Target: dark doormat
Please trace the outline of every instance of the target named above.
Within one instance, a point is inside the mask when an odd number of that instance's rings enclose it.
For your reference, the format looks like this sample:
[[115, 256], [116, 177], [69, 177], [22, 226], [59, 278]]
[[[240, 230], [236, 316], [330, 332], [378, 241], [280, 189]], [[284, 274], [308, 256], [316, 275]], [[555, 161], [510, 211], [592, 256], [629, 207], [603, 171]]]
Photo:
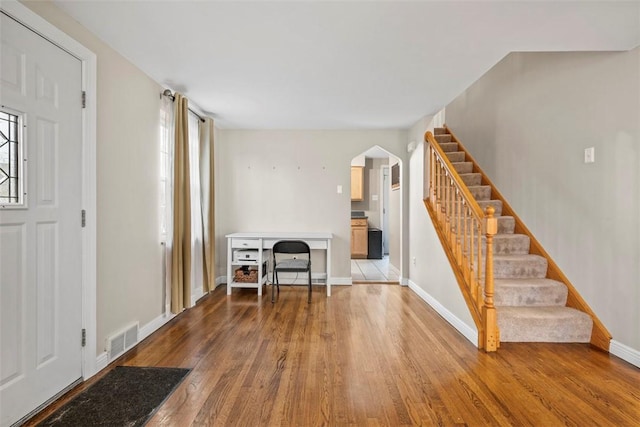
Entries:
[[37, 426], [143, 426], [175, 389], [190, 371], [189, 369], [144, 367], [118, 366], [108, 373], [101, 379], [86, 390], [61, 407]]

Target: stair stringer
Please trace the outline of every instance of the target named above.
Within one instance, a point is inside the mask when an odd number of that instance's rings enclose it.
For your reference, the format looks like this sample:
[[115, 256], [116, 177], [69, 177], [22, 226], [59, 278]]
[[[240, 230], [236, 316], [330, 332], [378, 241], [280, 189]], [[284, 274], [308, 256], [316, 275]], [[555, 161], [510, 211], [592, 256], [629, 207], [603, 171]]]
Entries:
[[452, 141], [458, 144], [458, 150], [465, 152], [465, 161], [473, 163], [472, 172], [482, 174], [481, 185], [489, 185], [491, 188], [491, 199], [502, 201], [502, 215], [510, 216], [515, 219], [515, 226], [514, 233], [526, 235], [530, 238], [530, 254], [534, 254], [543, 257], [548, 261], [547, 278], [563, 283], [567, 287], [568, 291], [566, 306], [583, 312], [589, 315], [592, 319], [593, 325], [590, 342], [594, 346], [608, 352], [611, 339], [611, 335], [604, 325], [569, 280], [518, 216], [506, 200], [493, 183], [479, 166], [475, 160], [451, 130], [445, 125], [446, 132], [450, 134]]

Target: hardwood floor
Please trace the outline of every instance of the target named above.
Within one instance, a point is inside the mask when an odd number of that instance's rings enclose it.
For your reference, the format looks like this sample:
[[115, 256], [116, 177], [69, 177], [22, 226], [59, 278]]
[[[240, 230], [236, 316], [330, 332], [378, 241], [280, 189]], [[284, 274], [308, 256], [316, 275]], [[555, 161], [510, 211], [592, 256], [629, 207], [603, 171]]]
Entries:
[[[281, 287], [280, 299], [272, 306], [269, 293], [259, 301], [255, 291], [237, 289], [229, 298], [222, 287], [163, 327], [115, 363], [126, 365], [188, 367], [193, 370], [153, 417], [148, 426], [392, 426], [415, 425], [522, 426], [637, 426], [640, 419], [640, 369], [584, 344], [503, 344], [499, 352], [488, 354], [477, 350], [407, 287], [385, 285], [334, 287], [332, 297], [327, 298], [322, 287], [315, 288], [311, 305], [307, 305], [304, 287]], [[37, 422], [69, 398], [95, 381], [91, 379], [61, 399], [32, 421]]]

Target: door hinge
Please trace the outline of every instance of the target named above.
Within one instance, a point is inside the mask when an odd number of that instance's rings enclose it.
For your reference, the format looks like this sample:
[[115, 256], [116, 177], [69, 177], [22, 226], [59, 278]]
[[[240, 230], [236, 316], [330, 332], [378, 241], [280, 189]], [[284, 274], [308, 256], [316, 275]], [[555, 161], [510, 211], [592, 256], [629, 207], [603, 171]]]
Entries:
[[86, 210], [83, 209], [81, 212], [81, 227], [83, 227], [83, 229], [86, 225]]
[[84, 347], [86, 346], [86, 329], [83, 328], [82, 330], [81, 337], [81, 346]]
[[86, 91], [82, 91], [82, 108], [86, 108]]

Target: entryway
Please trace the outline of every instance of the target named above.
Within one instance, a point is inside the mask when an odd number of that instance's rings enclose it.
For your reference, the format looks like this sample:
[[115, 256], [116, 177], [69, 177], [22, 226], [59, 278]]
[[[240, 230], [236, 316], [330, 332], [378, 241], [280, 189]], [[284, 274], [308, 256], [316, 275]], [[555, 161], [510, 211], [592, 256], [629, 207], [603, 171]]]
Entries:
[[400, 182], [392, 182], [394, 176], [399, 180], [400, 159], [379, 146], [374, 146], [354, 158], [351, 163], [351, 276], [352, 282], [386, 282], [399, 283], [402, 253], [402, 193], [400, 189]]
[[[89, 79], [95, 78], [95, 56], [22, 5], [16, 2], [3, 4], [0, 14], [1, 39], [0, 110], [0, 290], [0, 425], [12, 425], [66, 389], [94, 372], [95, 362], [88, 362], [83, 350], [87, 327], [92, 356], [95, 361], [95, 323], [85, 321], [95, 316], [94, 304], [87, 306], [86, 302], [95, 300], [95, 266], [90, 255], [95, 247], [95, 186], [95, 166], [90, 162], [95, 152], [95, 100], [83, 112], [83, 92]], [[91, 226], [83, 228], [86, 219], [91, 220]], [[95, 96], [92, 86], [90, 96]]]

